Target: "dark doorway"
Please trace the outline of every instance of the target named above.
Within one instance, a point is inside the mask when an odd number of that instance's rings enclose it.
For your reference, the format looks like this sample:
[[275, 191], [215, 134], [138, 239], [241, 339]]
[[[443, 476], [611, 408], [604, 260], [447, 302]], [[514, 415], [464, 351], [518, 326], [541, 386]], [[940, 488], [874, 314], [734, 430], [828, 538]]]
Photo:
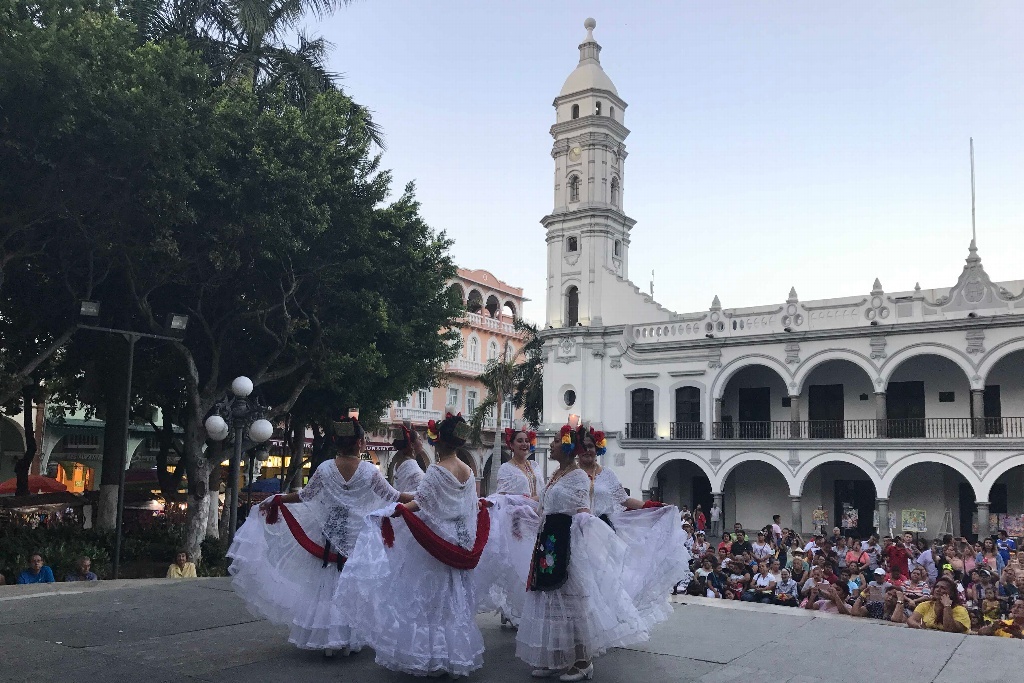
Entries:
[[756, 388], [739, 388], [738, 393], [739, 423], [739, 438], [769, 438], [771, 424], [770, 387], [758, 387]]
[[628, 426], [628, 438], [654, 438], [655, 434], [654, 405], [654, 391], [645, 387], [631, 391], [631, 422]]
[[673, 426], [673, 438], [684, 439], [699, 439], [703, 438], [701, 427], [700, 398], [700, 389], [690, 386], [677, 388], [675, 394], [675, 422]]
[[842, 384], [833, 384], [829, 385], [809, 385], [808, 407], [809, 430], [811, 438], [844, 438], [844, 393]]
[[886, 393], [886, 409], [888, 421], [887, 433], [890, 438], [923, 438], [925, 434], [925, 402], [924, 383], [919, 381], [910, 381], [906, 382], [889, 382]]
[[[985, 419], [985, 434], [1002, 434], [1001, 405], [1000, 385], [988, 385], [984, 387], [983, 400], [983, 415]], [[971, 395], [973, 401], [973, 391]]]
[[973, 529], [973, 518], [976, 513], [974, 490], [970, 483], [965, 482], [961, 482], [958, 487], [959, 531], [959, 535], [968, 538], [973, 542], [977, 540], [977, 536]]
[[697, 505], [700, 505], [705, 516], [707, 523], [706, 528], [710, 530], [710, 515], [709, 511], [711, 507], [713, 499], [711, 489], [711, 483], [707, 476], [701, 475], [692, 477], [692, 493], [691, 510], [695, 510]]
[[[1004, 483], [997, 483], [992, 486], [989, 494], [990, 508], [990, 513], [997, 514], [1008, 514], [1008, 486]], [[995, 528], [993, 531], [997, 531]]]
[[[875, 507], [875, 488], [871, 481], [859, 480], [845, 480], [837, 479], [834, 483], [834, 503], [835, 525], [841, 528], [843, 534], [848, 536], [855, 534], [862, 539], [873, 532], [873, 519]], [[845, 503], [857, 511], [858, 518], [856, 527], [848, 529], [843, 525]], [[887, 520], [879, 520], [882, 527], [887, 524]]]

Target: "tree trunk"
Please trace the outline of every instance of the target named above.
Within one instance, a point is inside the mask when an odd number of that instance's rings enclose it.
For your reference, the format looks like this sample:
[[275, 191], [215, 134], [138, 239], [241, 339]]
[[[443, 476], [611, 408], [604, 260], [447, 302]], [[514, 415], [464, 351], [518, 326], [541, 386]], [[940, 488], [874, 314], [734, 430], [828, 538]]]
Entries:
[[205, 436], [205, 431], [201, 424], [190, 418], [185, 425], [185, 437], [183, 443], [183, 456], [186, 460], [186, 467], [188, 482], [186, 547], [193, 561], [199, 563], [202, 558], [201, 543], [206, 538], [210, 507], [208, 499], [210, 475], [210, 462], [202, 452]]
[[33, 415], [33, 399], [35, 387], [34, 383], [22, 390], [24, 409], [24, 425], [26, 449], [24, 455], [15, 462], [16, 488], [16, 495], [21, 496], [30, 494], [28, 479], [32, 463], [36, 455], [37, 445]]
[[103, 360], [97, 364], [97, 371], [101, 373], [100, 380], [105, 410], [104, 421], [103, 454], [97, 521], [98, 529], [114, 529], [116, 525], [117, 495], [120, 484], [120, 468], [127, 466], [126, 460], [128, 445], [125, 441], [125, 411], [127, 371], [126, 358], [128, 351], [127, 341], [112, 335], [109, 340], [113, 353], [103, 355]]

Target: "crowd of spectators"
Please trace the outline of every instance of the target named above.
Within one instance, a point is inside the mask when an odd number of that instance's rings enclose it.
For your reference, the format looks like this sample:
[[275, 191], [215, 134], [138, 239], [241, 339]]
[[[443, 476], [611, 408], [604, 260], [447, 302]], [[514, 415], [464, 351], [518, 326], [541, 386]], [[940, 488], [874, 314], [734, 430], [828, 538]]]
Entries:
[[779, 515], [757, 533], [747, 534], [739, 522], [717, 539], [708, 537], [705, 520], [684, 508], [682, 515], [686, 541], [692, 556], [691, 575], [677, 585], [674, 592], [711, 598], [761, 603], [886, 620], [916, 628], [1007, 637], [1024, 638], [1024, 600], [1018, 599], [1024, 586], [1024, 551], [1018, 557], [1017, 542], [1004, 531], [975, 543], [948, 535], [930, 541], [910, 534], [861, 537], [850, 531], [833, 528], [831, 534], [821, 533], [805, 538], [793, 530], [781, 526]]

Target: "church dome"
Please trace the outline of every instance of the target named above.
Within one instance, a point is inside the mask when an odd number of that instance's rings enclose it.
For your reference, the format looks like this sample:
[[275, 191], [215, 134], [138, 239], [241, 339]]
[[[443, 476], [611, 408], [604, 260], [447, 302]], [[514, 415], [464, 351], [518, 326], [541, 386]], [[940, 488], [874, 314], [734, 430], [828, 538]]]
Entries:
[[564, 83], [560, 92], [560, 97], [592, 89], [599, 89], [609, 91], [618, 96], [617, 91], [613, 83], [600, 65], [599, 56], [601, 48], [594, 38], [592, 33], [597, 21], [589, 17], [583, 24], [587, 31], [587, 36], [579, 47], [580, 53], [580, 61], [577, 67], [568, 77]]

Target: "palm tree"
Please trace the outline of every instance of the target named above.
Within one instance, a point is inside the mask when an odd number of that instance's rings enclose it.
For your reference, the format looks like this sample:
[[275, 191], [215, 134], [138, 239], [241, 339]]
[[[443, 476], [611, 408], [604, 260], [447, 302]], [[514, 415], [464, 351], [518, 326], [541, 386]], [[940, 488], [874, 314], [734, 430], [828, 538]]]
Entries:
[[472, 440], [479, 444], [485, 420], [493, 410], [497, 418], [495, 422], [494, 446], [487, 486], [488, 492], [493, 492], [497, 484], [497, 470], [501, 460], [502, 426], [501, 412], [505, 401], [510, 401], [514, 408], [522, 408], [527, 422], [534, 427], [540, 423], [542, 408], [542, 394], [543, 344], [537, 335], [537, 327], [518, 319], [514, 323], [517, 332], [523, 333], [525, 342], [521, 348], [512, 353], [508, 340], [505, 345], [504, 353], [488, 362], [486, 370], [478, 378], [488, 391], [487, 398], [475, 409], [471, 418]]

